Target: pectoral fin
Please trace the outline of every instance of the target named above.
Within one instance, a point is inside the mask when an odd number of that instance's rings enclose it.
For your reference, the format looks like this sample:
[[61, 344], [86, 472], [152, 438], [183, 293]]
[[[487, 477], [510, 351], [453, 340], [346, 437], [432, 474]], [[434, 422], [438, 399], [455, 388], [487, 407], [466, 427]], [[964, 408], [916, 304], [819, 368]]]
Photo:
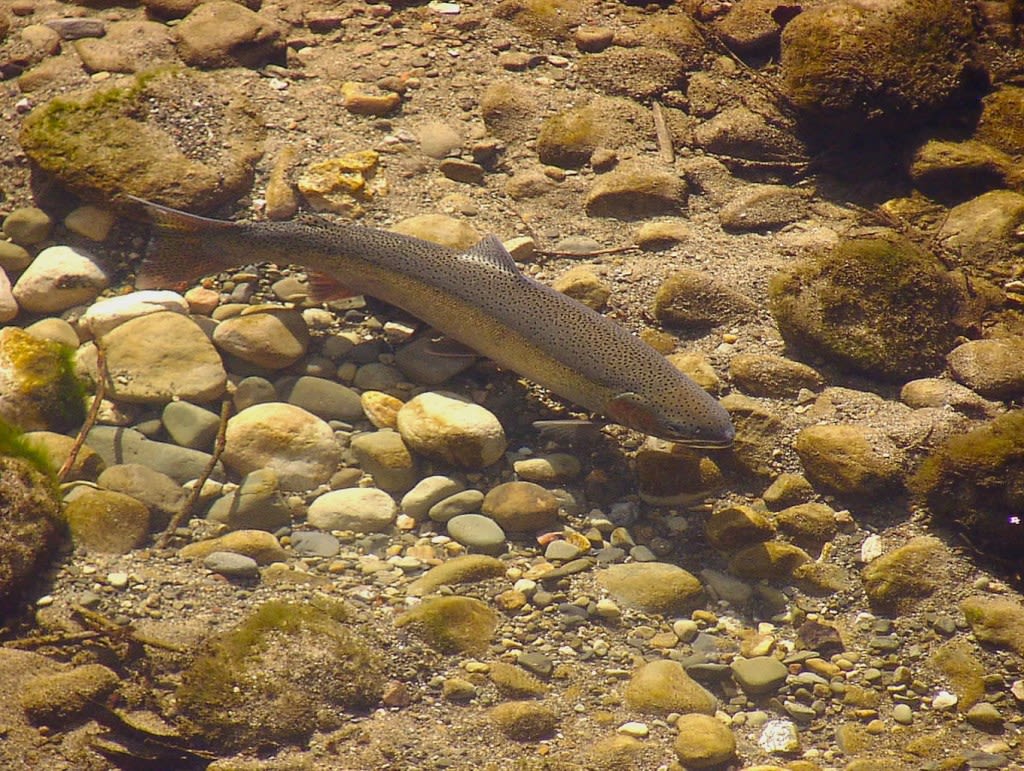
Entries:
[[356, 296], [360, 293], [351, 290], [326, 273], [311, 271], [307, 273], [310, 299], [314, 302], [318, 303], [344, 299]]
[[646, 400], [639, 395], [631, 392], [626, 392], [617, 395], [610, 400], [605, 407], [605, 414], [614, 421], [624, 426], [649, 434], [657, 434], [662, 424]]

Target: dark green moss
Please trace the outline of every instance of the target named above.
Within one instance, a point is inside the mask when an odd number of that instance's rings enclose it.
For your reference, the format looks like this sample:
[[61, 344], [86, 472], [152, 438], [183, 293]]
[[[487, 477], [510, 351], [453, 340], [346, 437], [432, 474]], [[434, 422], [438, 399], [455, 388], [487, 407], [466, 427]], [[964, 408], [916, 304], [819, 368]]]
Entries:
[[336, 726], [324, 724], [324, 714], [334, 714], [339, 708], [356, 711], [371, 708], [378, 701], [383, 689], [383, 662], [372, 634], [361, 628], [351, 609], [338, 603], [301, 604], [273, 601], [263, 604], [237, 627], [215, 638], [185, 673], [176, 697], [188, 732], [204, 743], [230, 749], [256, 748], [264, 745], [303, 744], [315, 730], [328, 730]]
[[885, 379], [902, 380], [932, 374], [940, 369], [957, 336], [962, 333], [964, 298], [960, 289], [936, 258], [892, 233], [875, 237], [852, 239], [840, 243], [832, 252], [797, 264], [773, 277], [769, 284], [770, 307], [786, 342], [834, 360], [846, 368]]
[[990, 423], [966, 434], [952, 437], [926, 458], [910, 481], [909, 486], [938, 521], [954, 526], [963, 532], [971, 543], [999, 556], [1018, 560], [1024, 556], [1024, 410], [1017, 410], [997, 417]]

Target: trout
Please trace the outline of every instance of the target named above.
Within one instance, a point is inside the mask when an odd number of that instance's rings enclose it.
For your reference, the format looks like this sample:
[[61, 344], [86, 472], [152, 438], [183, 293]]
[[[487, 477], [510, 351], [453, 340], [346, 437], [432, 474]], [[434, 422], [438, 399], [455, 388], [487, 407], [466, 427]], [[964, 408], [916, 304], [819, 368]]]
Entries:
[[373, 296], [407, 311], [445, 335], [576, 404], [636, 431], [696, 448], [730, 447], [735, 433], [728, 413], [717, 401], [642, 340], [603, 315], [521, 272], [499, 239], [490, 235], [464, 252], [412, 237], [350, 223], [334, 223], [308, 214], [286, 222], [212, 220], [135, 198], [156, 228], [136, 281], [137, 288], [183, 288], [199, 277], [258, 262], [300, 265], [319, 279], [310, 281], [322, 298], [344, 286], [352, 293]]

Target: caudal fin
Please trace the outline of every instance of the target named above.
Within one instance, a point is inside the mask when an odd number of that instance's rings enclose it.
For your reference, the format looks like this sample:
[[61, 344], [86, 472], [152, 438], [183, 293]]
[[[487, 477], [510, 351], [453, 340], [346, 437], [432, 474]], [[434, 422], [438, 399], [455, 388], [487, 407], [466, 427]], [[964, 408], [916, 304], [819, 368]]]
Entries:
[[223, 254], [214, 235], [238, 227], [235, 223], [198, 216], [132, 196], [126, 196], [139, 205], [154, 227], [148, 246], [146, 256], [137, 272], [135, 284], [138, 289], [172, 288], [182, 290], [199, 277], [217, 272], [224, 267]]

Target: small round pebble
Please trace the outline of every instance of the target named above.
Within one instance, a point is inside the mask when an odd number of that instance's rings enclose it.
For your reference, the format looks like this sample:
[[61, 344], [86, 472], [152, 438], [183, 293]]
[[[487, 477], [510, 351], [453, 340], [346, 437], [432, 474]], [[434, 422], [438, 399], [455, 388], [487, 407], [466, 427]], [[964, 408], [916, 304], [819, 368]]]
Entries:
[[893, 708], [892, 715], [894, 720], [898, 723], [905, 725], [911, 724], [913, 720], [913, 712], [910, 706], [906, 704], [898, 704]]
[[506, 535], [499, 525], [490, 518], [477, 514], [463, 514], [453, 517], [447, 524], [447, 532], [453, 539], [467, 547], [486, 554], [497, 554], [503, 552], [506, 547]]
[[255, 559], [235, 552], [215, 551], [203, 558], [203, 567], [228, 578], [250, 579], [259, 575], [258, 565]]

